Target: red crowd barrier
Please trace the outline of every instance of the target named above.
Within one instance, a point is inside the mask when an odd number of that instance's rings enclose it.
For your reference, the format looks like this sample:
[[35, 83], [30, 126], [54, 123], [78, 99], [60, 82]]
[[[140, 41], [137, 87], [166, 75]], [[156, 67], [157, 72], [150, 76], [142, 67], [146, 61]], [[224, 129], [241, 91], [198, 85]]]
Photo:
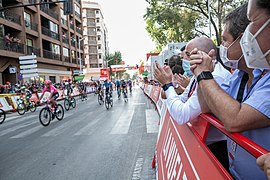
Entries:
[[[156, 94], [160, 92], [160, 87], [145, 85], [144, 90], [145, 94], [155, 103], [158, 108], [160, 116], [160, 129], [156, 146], [157, 168], [157, 175], [158, 179], [233, 179], [223, 167], [209, 149], [205, 143], [209, 127], [211, 124], [242, 147], [248, 152], [256, 158], [268, 152], [267, 150], [239, 133], [231, 133], [227, 132], [219, 120], [208, 114], [202, 114], [197, 118], [184, 125], [179, 125], [174, 121], [166, 107], [165, 103], [160, 105], [160, 96]], [[160, 106], [163, 106], [161, 109]]]

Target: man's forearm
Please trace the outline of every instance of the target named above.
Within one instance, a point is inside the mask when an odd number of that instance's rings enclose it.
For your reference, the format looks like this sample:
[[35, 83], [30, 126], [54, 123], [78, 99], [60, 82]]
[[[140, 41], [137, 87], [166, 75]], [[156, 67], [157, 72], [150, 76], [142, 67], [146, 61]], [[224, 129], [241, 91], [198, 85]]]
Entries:
[[222, 89], [219, 86], [215, 81], [216, 80], [203, 80], [199, 82], [199, 87], [201, 90], [201, 95], [204, 99], [210, 110], [222, 121], [225, 126], [233, 124], [236, 119], [241, 107], [240, 103], [239, 103], [235, 100]]

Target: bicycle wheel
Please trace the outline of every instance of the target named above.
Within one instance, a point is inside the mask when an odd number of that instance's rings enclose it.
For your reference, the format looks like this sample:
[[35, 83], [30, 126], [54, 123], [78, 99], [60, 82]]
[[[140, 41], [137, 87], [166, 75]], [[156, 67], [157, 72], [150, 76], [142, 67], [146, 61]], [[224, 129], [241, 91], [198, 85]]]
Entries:
[[5, 121], [6, 115], [5, 110], [4, 112], [1, 108], [0, 110], [0, 124], [1, 124]]
[[30, 110], [31, 112], [35, 112], [37, 107], [36, 106], [35, 102], [33, 101], [31, 101], [29, 107], [30, 105]]
[[26, 110], [26, 105], [23, 103], [19, 103], [17, 107], [17, 111], [19, 115], [21, 115], [25, 114]]
[[74, 109], [76, 106], [76, 101], [74, 97], [72, 97], [71, 100], [71, 105]]
[[103, 100], [101, 96], [99, 94], [98, 97], [98, 102], [101, 106], [103, 104]]
[[56, 117], [59, 121], [63, 119], [64, 115], [64, 109], [62, 105], [60, 104], [58, 104], [55, 114]]
[[112, 108], [113, 106], [113, 99], [111, 97], [110, 104]]
[[105, 101], [105, 106], [107, 110], [108, 110], [110, 106], [110, 102], [109, 97], [106, 96]]
[[65, 99], [64, 102], [64, 106], [66, 111], [68, 111], [70, 108], [70, 103], [68, 99]]
[[50, 124], [51, 118], [51, 113], [48, 107], [43, 107], [45, 108], [42, 108], [39, 114], [39, 119], [40, 123], [44, 126], [48, 126]]

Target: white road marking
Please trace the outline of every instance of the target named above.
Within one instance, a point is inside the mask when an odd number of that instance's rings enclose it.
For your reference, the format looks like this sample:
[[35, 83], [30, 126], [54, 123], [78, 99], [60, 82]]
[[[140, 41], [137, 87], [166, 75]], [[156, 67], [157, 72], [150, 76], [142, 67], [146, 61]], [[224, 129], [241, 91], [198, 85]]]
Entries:
[[141, 178], [141, 173], [143, 166], [142, 168], [144, 160], [143, 157], [141, 157], [137, 158], [137, 159], [134, 169], [132, 177], [132, 180], [140, 180]]
[[28, 131], [25, 131], [14, 136], [10, 137], [10, 138], [14, 139], [12, 138], [22, 138], [34, 133], [38, 131], [43, 128], [44, 128], [41, 124], [40, 125], [27, 130]]
[[27, 122], [23, 124], [16, 126], [14, 126], [10, 128], [4, 130], [0, 132], [0, 136], [2, 136], [17, 130], [31, 125], [37, 123], [36, 121], [32, 122]]
[[132, 110], [128, 110], [122, 113], [119, 119], [111, 131], [110, 134], [127, 134], [129, 129], [132, 118], [134, 113], [134, 109]]
[[158, 125], [159, 117], [156, 111], [152, 109], [147, 109], [145, 110], [146, 118], [146, 123], [147, 133], [158, 133], [158, 129], [159, 129]]

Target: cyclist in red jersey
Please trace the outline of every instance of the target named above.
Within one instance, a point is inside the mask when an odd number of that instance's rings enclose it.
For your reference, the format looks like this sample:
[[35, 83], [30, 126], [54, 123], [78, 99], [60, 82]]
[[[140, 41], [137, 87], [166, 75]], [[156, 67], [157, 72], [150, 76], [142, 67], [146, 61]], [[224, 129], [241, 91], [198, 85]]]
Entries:
[[45, 93], [45, 92], [49, 92], [50, 94], [50, 95], [49, 99], [52, 104], [52, 107], [55, 107], [55, 103], [56, 105], [55, 101], [59, 96], [58, 90], [52, 85], [50, 80], [46, 80], [44, 81], [45, 87], [42, 91], [42, 94], [40, 98], [38, 99], [40, 100], [42, 99]]

